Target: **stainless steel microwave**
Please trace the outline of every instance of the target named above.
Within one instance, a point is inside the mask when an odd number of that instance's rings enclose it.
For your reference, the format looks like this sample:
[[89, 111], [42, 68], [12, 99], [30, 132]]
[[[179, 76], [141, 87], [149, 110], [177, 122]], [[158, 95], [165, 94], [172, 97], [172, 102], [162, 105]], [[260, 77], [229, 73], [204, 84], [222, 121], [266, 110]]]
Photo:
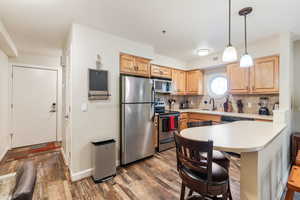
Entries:
[[172, 81], [168, 80], [156, 79], [154, 79], [154, 91], [157, 93], [172, 93], [173, 89]]

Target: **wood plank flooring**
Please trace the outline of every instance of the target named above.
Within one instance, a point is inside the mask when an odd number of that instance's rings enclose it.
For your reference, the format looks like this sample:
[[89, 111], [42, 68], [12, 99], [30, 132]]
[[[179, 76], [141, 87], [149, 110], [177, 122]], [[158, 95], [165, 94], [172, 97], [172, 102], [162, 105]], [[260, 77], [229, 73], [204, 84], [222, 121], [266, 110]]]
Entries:
[[[90, 177], [73, 183], [71, 183], [68, 168], [64, 164], [62, 156], [60, 152], [50, 152], [27, 159], [33, 160], [37, 166], [38, 172], [37, 182], [33, 199], [36, 200], [67, 200], [71, 199], [78, 200], [97, 200], [101, 199], [114, 200], [172, 200], [179, 199], [181, 181], [177, 172], [175, 150], [174, 149], [159, 153], [152, 157], [123, 168], [119, 168], [117, 175], [113, 180], [99, 184], [95, 184]], [[239, 200], [239, 170], [232, 166], [230, 171], [232, 192], [234, 200]], [[14, 172], [26, 159], [7, 162], [0, 164], [0, 175]]]

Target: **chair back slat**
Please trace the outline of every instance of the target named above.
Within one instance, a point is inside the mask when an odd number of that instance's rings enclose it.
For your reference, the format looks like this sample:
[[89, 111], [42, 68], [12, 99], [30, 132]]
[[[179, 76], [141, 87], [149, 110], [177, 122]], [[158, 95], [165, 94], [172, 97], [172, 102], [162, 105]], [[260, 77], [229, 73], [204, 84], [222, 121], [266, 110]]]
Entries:
[[182, 170], [183, 166], [191, 170], [207, 174], [208, 181], [211, 181], [212, 167], [213, 142], [211, 141], [197, 141], [188, 139], [181, 136], [180, 134], [176, 133], [175, 136], [176, 149], [177, 157], [178, 170]]

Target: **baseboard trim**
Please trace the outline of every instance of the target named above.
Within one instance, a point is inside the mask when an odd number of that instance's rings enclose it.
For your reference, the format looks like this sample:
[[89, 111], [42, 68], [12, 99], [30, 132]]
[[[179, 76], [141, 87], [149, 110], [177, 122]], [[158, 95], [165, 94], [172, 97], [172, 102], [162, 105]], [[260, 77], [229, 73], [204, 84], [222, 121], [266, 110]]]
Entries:
[[283, 177], [282, 182], [281, 189], [280, 187], [280, 192], [278, 193], [279, 195], [278, 194], [277, 198], [279, 200], [283, 199], [283, 194], [284, 196], [286, 186], [288, 181], [289, 175], [290, 170], [292, 166], [290, 165], [287, 171]]
[[[78, 181], [88, 177], [92, 176], [92, 174], [93, 168], [89, 168], [91, 169], [87, 169], [79, 172], [73, 173], [72, 170], [70, 170], [71, 174], [71, 178], [72, 182]], [[120, 160], [116, 160], [116, 167], [120, 166]]]
[[72, 182], [73, 182], [89, 177], [92, 175], [92, 171], [93, 169], [91, 168], [89, 169], [87, 169], [79, 172], [73, 173], [71, 170], [71, 178]]
[[64, 163], [66, 166], [70, 166], [69, 165], [66, 158], [65, 154], [62, 148], [60, 149], [63, 159]]
[[8, 147], [6, 147], [4, 151], [0, 156], [0, 163], [1, 163], [6, 154], [10, 148]]

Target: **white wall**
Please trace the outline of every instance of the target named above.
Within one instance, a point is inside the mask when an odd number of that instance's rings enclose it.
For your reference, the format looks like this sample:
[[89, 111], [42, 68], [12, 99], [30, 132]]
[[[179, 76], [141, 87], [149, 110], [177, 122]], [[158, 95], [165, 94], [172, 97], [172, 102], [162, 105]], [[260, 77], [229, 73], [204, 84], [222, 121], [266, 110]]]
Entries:
[[300, 118], [300, 89], [299, 84], [300, 66], [300, 40], [294, 42], [294, 74], [293, 72], [294, 79], [294, 83], [293, 81], [294, 88], [293, 111], [294, 111], [293, 118], [293, 132], [300, 132], [300, 122], [299, 124]]
[[[248, 46], [248, 51], [250, 55], [254, 58], [264, 57], [265, 56], [276, 55], [280, 53], [280, 39], [279, 35], [274, 35], [267, 38], [262, 39], [251, 43]], [[190, 69], [199, 68], [205, 68], [219, 66], [224, 64], [222, 61], [222, 56], [223, 52], [218, 52], [204, 57], [200, 57], [187, 63]], [[243, 54], [244, 50], [244, 46], [237, 46], [238, 56], [239, 57]]]
[[[77, 173], [91, 168], [91, 148], [90, 141], [93, 139], [101, 139], [114, 138], [119, 143], [119, 61], [119, 54], [122, 52], [152, 59], [154, 58], [154, 50], [152, 46], [144, 45], [104, 33], [100, 31], [76, 24], [73, 27], [73, 31], [71, 49], [71, 79], [72, 95], [71, 99], [72, 103], [71, 107], [72, 141], [72, 153], [71, 160], [72, 166], [71, 168], [73, 175]], [[95, 63], [97, 54], [101, 55], [103, 64], [103, 68], [109, 70], [109, 88], [111, 95], [110, 100], [100, 101], [88, 101], [87, 73], [89, 68], [95, 68]], [[80, 108], [83, 103], [87, 103], [88, 107], [88, 112], [82, 112]]]
[[[72, 28], [71, 36], [72, 40], [68, 46], [71, 52], [71, 112], [71, 128], [72, 134], [71, 166], [72, 176], [73, 180], [88, 175], [91, 168], [91, 147], [90, 142], [93, 138], [102, 140], [112, 138], [117, 141], [118, 150], [117, 154], [119, 157], [119, 141], [120, 135], [119, 122], [119, 72], [119, 56], [121, 52], [152, 59], [155, 64], [180, 68], [186, 63], [164, 56], [155, 54], [153, 47], [148, 45], [138, 43], [96, 30], [82, 25], [74, 24]], [[96, 54], [100, 54], [102, 58], [103, 68], [109, 71], [109, 88], [111, 95], [110, 100], [100, 101], [88, 101], [87, 73], [89, 68], [95, 68]], [[81, 112], [81, 105], [86, 102], [88, 106], [88, 112]]]
[[10, 116], [9, 111], [9, 80], [10, 74], [9, 69], [8, 58], [0, 49], [0, 161], [10, 146], [9, 139], [9, 120]]

